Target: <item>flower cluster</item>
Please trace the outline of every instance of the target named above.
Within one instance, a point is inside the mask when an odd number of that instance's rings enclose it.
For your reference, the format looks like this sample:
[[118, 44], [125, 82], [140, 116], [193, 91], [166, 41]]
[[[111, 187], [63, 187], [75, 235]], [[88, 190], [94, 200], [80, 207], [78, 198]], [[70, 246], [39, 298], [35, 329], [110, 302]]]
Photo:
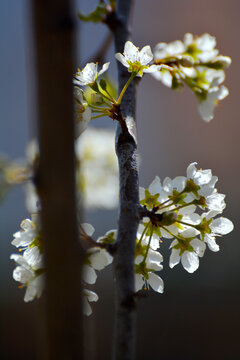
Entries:
[[[26, 218], [21, 224], [21, 230], [15, 233], [12, 245], [16, 246], [24, 254], [13, 254], [9, 257], [16, 262], [16, 266], [13, 272], [13, 279], [21, 283], [20, 287], [25, 287], [26, 289], [24, 301], [28, 302], [40, 297], [44, 288], [44, 274], [43, 247], [41, 235], [41, 230], [39, 222], [39, 215], [33, 215], [31, 220]], [[109, 243], [110, 241], [114, 241], [116, 232], [115, 230], [108, 231], [105, 235], [101, 237], [95, 242], [91, 237], [95, 230], [92, 225], [86, 223], [80, 224], [80, 238], [83, 244], [87, 249], [85, 255], [83, 269], [82, 282], [84, 287], [83, 292], [83, 311], [85, 315], [90, 315], [92, 312], [89, 302], [96, 301], [98, 300], [98, 295], [92, 291], [85, 288], [86, 284], [90, 285], [95, 284], [97, 277], [96, 271], [100, 271], [110, 264], [112, 263], [113, 258], [104, 247], [102, 248], [100, 244]]]
[[225, 77], [224, 69], [228, 67], [231, 63], [231, 58], [226, 56], [219, 55], [219, 51], [215, 49], [216, 43], [216, 38], [206, 33], [199, 37], [194, 38], [193, 35], [188, 33], [184, 37], [183, 42], [178, 40], [168, 43], [170, 44], [162, 43], [157, 44], [154, 50], [154, 60], [155, 64], [164, 64], [169, 66], [169, 69], [162, 69], [152, 74], [156, 79], [162, 81], [164, 85], [177, 89], [181, 88], [185, 83], [195, 93], [199, 101], [199, 111], [202, 118], [208, 122], [213, 118], [213, 114], [214, 108], [218, 101], [224, 99], [228, 94], [228, 90], [225, 86], [221, 85]]
[[[83, 245], [87, 246], [88, 250], [86, 251], [84, 263], [83, 268], [83, 274], [82, 279], [84, 287], [88, 284], [91, 285], [95, 284], [97, 277], [96, 271], [100, 271], [110, 264], [111, 264], [113, 259], [106, 249], [100, 247], [99, 244], [105, 242], [103, 241], [109, 237], [109, 232], [95, 242], [92, 238], [92, 236], [95, 230], [93, 226], [87, 223], [83, 223], [80, 227], [80, 234]], [[84, 288], [83, 292], [83, 311], [85, 315], [89, 316], [92, 312], [89, 302], [96, 301], [98, 300], [98, 295], [94, 292], [88, 289]], [[113, 231], [115, 235], [115, 231]]]
[[42, 247], [41, 234], [38, 215], [34, 215], [31, 220], [26, 218], [21, 224], [21, 230], [14, 234], [14, 239], [11, 244], [15, 246], [24, 254], [23, 255], [17, 254], [12, 254], [10, 258], [15, 261], [16, 265], [17, 265], [13, 272], [13, 279], [21, 283], [20, 287], [26, 287], [26, 293], [25, 291], [24, 301], [27, 302], [32, 301], [36, 297], [40, 297], [44, 286], [44, 276], [43, 251]]
[[[136, 248], [140, 248], [140, 253], [142, 257], [140, 270], [136, 267], [136, 273], [140, 273], [142, 277], [139, 287], [144, 281], [149, 283], [153, 289], [155, 285], [147, 278], [152, 278], [154, 270], [161, 270], [160, 262], [162, 261], [162, 255], [156, 255], [156, 252], [164, 238], [173, 240], [170, 246], [171, 250], [169, 265], [172, 268], [181, 261], [184, 268], [190, 273], [194, 272], [199, 266], [199, 257], [203, 256], [207, 244], [210, 250], [214, 251], [218, 251], [219, 247], [215, 240], [216, 236], [221, 236], [227, 234], [233, 230], [233, 225], [231, 221], [224, 217], [216, 217], [223, 212], [226, 205], [224, 200], [225, 195], [218, 193], [215, 185], [218, 180], [216, 176], [213, 176], [211, 170], [197, 170], [195, 162], [188, 166], [186, 176], [179, 176], [173, 179], [167, 178], [161, 183], [157, 176], [147, 189], [140, 188], [140, 196], [143, 213], [143, 223], [139, 228]], [[161, 281], [155, 277], [155, 284], [158, 282], [160, 287]], [[154, 267], [157, 261], [157, 268]], [[155, 262], [151, 259], [157, 259]]]

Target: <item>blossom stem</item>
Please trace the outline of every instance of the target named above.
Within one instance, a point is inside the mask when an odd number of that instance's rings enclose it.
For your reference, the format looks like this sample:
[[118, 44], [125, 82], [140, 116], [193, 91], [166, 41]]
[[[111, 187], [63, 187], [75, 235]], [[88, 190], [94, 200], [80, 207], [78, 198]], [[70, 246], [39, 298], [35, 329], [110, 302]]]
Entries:
[[196, 225], [188, 223], [178, 220], [175, 221], [177, 222], [184, 225], [194, 227], [192, 228], [196, 228]]
[[139, 243], [140, 245], [141, 243], [143, 238], [151, 222], [150, 220], [144, 229], [140, 238]]
[[119, 105], [121, 102], [122, 98], [128, 87], [132, 81], [135, 77], [136, 76], [135, 73], [132, 73], [126, 84], [124, 86], [121, 92], [117, 101], [117, 105]]
[[144, 256], [143, 262], [145, 263], [148, 253], [150, 246], [151, 241], [153, 233], [153, 227], [151, 230], [151, 234], [150, 235], [148, 244], [145, 255]]
[[107, 115], [106, 113], [102, 113], [102, 114], [91, 117], [91, 120], [99, 118], [104, 116], [108, 116]]

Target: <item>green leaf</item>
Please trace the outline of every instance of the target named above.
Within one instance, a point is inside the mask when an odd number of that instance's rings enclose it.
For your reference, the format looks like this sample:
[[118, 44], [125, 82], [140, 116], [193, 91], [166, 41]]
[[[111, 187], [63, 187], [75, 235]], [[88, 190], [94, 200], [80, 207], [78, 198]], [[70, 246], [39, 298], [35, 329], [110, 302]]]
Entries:
[[104, 18], [107, 14], [107, 8], [106, 4], [102, 3], [99, 3], [94, 11], [87, 15], [85, 15], [80, 12], [78, 12], [78, 16], [80, 19], [81, 20], [87, 22], [92, 22], [96, 23], [101, 22], [105, 19]]

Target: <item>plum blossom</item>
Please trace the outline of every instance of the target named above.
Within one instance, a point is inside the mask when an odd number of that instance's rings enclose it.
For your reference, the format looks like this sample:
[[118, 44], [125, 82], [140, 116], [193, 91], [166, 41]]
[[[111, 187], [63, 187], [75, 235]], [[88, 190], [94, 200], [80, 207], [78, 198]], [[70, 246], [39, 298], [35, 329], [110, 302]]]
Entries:
[[144, 259], [143, 255], [138, 255], [135, 259], [135, 291], [140, 291], [144, 285], [147, 289], [149, 285], [154, 290], [159, 293], [163, 293], [164, 286], [163, 281], [159, 276], [155, 274], [155, 271], [160, 271], [164, 267], [160, 264], [163, 260], [162, 256], [159, 252], [149, 249], [147, 255], [146, 259]]
[[[91, 247], [87, 250], [86, 255], [85, 263], [83, 266], [83, 281], [88, 284], [93, 284], [96, 282], [97, 276], [95, 269], [96, 270], [100, 271], [110, 264], [112, 263], [113, 259], [106, 249], [102, 248], [95, 246], [97, 247]], [[92, 236], [95, 230], [93, 226], [92, 225], [87, 223], [83, 223], [82, 225], [81, 223], [81, 234], [83, 243], [83, 245], [85, 240]]]
[[200, 240], [196, 238], [194, 238], [194, 239], [188, 242], [184, 242], [182, 243], [176, 240], [174, 240], [170, 246], [171, 249], [172, 247], [172, 251], [170, 256], [169, 263], [170, 268], [172, 268], [180, 262], [180, 260], [185, 270], [186, 270], [190, 273], [192, 273], [198, 269], [199, 265], [199, 257], [203, 256], [206, 248], [206, 244]]
[[[11, 254], [10, 259], [14, 260], [17, 265], [13, 272], [13, 279], [21, 283], [26, 288], [26, 292], [24, 297], [24, 301], [27, 302], [34, 300], [35, 297], [39, 298], [41, 296], [44, 286], [44, 277], [41, 270], [43, 269], [43, 262], [42, 257], [40, 253], [36, 254], [23, 254], [25, 255]], [[35, 246], [33, 251], [37, 250]]]
[[199, 101], [199, 113], [203, 120], [209, 122], [213, 117], [214, 109], [218, 102], [226, 97], [229, 93], [227, 87], [219, 85], [224, 81], [225, 75], [224, 70], [231, 65], [231, 58], [227, 56], [219, 55], [219, 51], [215, 48], [216, 44], [216, 38], [206, 33], [196, 38], [192, 34], [188, 33], [184, 37], [183, 42], [179, 40], [168, 43], [158, 43], [154, 49], [154, 63], [162, 66], [159, 71], [153, 72], [153, 76], [167, 86], [177, 90], [186, 85], [195, 93]]
[[92, 86], [96, 81], [98, 77], [108, 70], [110, 63], [111, 62], [108, 62], [103, 65], [102, 69], [98, 72], [98, 65], [94, 63], [89, 63], [84, 67], [82, 71], [79, 68], [75, 76], [73, 81], [74, 85], [82, 86], [86, 86], [87, 85]]
[[142, 77], [144, 72], [145, 73], [152, 73], [158, 70], [160, 70], [161, 66], [154, 65], [149, 65], [153, 58], [153, 55], [150, 46], [148, 45], [144, 47], [139, 51], [139, 49], [130, 41], [126, 41], [124, 49], [124, 54], [118, 53], [115, 54], [115, 58], [119, 61], [126, 67], [128, 68], [128, 71], [134, 73], [136, 77], [137, 76]]

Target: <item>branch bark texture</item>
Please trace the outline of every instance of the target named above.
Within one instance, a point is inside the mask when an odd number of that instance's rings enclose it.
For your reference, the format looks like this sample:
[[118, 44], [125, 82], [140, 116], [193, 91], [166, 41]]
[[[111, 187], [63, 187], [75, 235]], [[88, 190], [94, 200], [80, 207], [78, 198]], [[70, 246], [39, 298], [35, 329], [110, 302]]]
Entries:
[[81, 299], [81, 258], [78, 238], [75, 184], [74, 153], [74, 130], [72, 98], [73, 44], [73, 32], [74, 28], [71, 13], [71, 0], [35, 0], [34, 5], [35, 33], [37, 56], [39, 115], [40, 164], [38, 173], [36, 175], [36, 183], [41, 200], [42, 212], [42, 224], [45, 256], [46, 276], [46, 306], [47, 350], [44, 359], [59, 360], [81, 359], [81, 320], [82, 316]]
[[[127, 128], [123, 128], [119, 123], [116, 135], [116, 152], [119, 164], [120, 186], [120, 207], [117, 240], [117, 250], [114, 259], [114, 265], [116, 296], [115, 342], [114, 345], [114, 360], [132, 360], [135, 356], [135, 330], [136, 314], [134, 280], [134, 257], [136, 236], [139, 220], [138, 210], [139, 198], [138, 168], [137, 165], [137, 150], [135, 126], [135, 84], [133, 80], [122, 99], [121, 106], [121, 111], [123, 118], [126, 122]], [[123, 52], [125, 42], [130, 39], [131, 35], [130, 26], [130, 20], [133, 1], [127, 0], [118, 0], [116, 11], [109, 23], [111, 29], [114, 37], [116, 52]], [[130, 75], [122, 65], [118, 62], [118, 73], [119, 89], [121, 90], [128, 80]]]

